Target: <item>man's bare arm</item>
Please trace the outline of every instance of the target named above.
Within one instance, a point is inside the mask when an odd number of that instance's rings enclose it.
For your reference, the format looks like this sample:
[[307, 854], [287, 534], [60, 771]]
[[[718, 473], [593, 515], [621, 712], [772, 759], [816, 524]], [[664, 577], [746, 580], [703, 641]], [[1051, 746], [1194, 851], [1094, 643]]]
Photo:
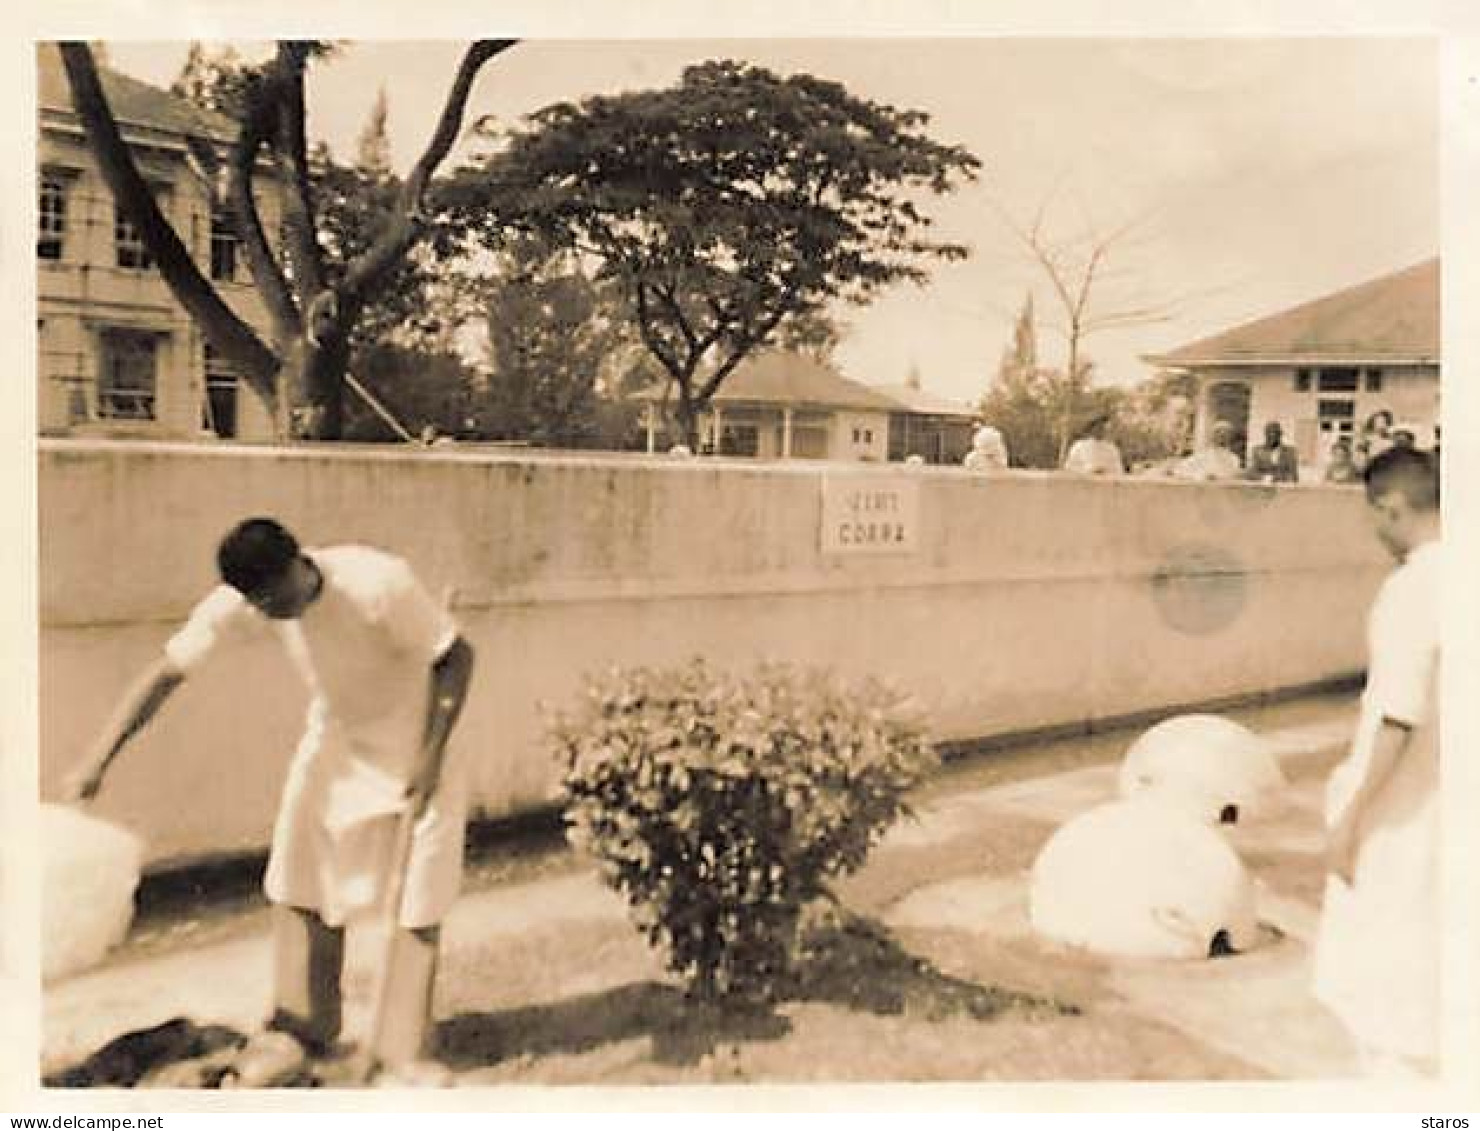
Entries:
[[440, 779], [446, 744], [465, 702], [474, 664], [475, 655], [472, 646], [459, 635], [445, 653], [431, 666], [429, 703], [423, 737], [419, 769], [408, 786], [408, 795], [412, 798], [418, 814], [425, 808]]
[[91, 751], [69, 774], [63, 789], [64, 799], [71, 801], [89, 800], [97, 794], [107, 769], [129, 740], [148, 724], [185, 677], [167, 658], [160, 658], [142, 673], [121, 698], [112, 716]]
[[1372, 753], [1362, 780], [1336, 825], [1332, 829], [1328, 840], [1327, 869], [1348, 883], [1352, 883], [1357, 851], [1363, 834], [1363, 823], [1373, 800], [1388, 781], [1408, 746], [1411, 735], [1411, 727], [1384, 718], [1374, 738]]

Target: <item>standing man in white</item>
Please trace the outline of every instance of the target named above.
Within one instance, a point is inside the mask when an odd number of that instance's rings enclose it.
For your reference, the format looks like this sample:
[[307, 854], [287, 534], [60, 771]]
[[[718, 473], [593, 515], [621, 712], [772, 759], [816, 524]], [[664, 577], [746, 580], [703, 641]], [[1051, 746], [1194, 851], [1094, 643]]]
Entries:
[[73, 772], [68, 793], [76, 800], [95, 796], [111, 761], [185, 679], [221, 645], [272, 628], [312, 693], [305, 731], [287, 775], [263, 886], [274, 913], [274, 1012], [242, 1063], [260, 1066], [259, 1083], [272, 1080], [272, 1065], [331, 1053], [340, 1032], [344, 926], [349, 915], [373, 906], [387, 889], [397, 818], [409, 806], [415, 820], [404, 893], [389, 963], [383, 1031], [370, 1056], [407, 1080], [429, 1076], [425, 1057], [441, 921], [456, 898], [460, 886], [467, 786], [461, 759], [444, 759], [445, 744], [466, 697], [474, 654], [445, 610], [429, 597], [404, 560], [362, 545], [302, 550], [291, 534], [271, 518], [253, 518], [238, 525], [221, 542], [217, 557], [222, 582], [199, 603], [153, 665], [125, 696], [94, 749]]
[[1333, 773], [1327, 788], [1328, 868], [1324, 910], [1314, 956], [1314, 991], [1353, 1034], [1368, 1074], [1388, 1076], [1431, 1075], [1437, 1068], [1439, 925], [1438, 894], [1438, 615], [1440, 509], [1437, 465], [1420, 451], [1392, 449], [1372, 460], [1365, 472], [1367, 499], [1378, 537], [1400, 563], [1384, 583], [1368, 618], [1369, 668], [1358, 727], [1350, 753]]

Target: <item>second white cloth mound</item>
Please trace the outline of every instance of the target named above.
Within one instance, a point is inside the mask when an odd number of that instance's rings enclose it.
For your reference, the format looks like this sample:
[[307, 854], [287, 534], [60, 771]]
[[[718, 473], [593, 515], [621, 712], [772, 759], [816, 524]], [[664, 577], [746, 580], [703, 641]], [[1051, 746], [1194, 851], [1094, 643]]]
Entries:
[[1172, 717], [1149, 728], [1131, 747], [1122, 764], [1119, 777], [1120, 797], [1153, 796], [1210, 823], [1242, 823], [1263, 818], [1277, 811], [1288, 784], [1277, 759], [1265, 740], [1237, 722], [1211, 714], [1191, 714]]
[[1055, 833], [1033, 863], [1029, 910], [1034, 931], [1047, 938], [1109, 956], [1193, 959], [1208, 958], [1220, 936], [1222, 944], [1235, 951], [1251, 948], [1257, 937], [1255, 890], [1245, 867], [1218, 831], [1183, 810], [1142, 798], [1100, 805], [1072, 819]]

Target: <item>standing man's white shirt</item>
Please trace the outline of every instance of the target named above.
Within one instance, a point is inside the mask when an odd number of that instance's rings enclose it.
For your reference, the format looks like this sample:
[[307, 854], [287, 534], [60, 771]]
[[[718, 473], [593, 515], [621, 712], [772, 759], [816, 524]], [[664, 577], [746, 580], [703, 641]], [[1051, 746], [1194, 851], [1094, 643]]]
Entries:
[[[287, 776], [265, 881], [266, 894], [274, 902], [317, 911], [328, 925], [338, 925], [376, 900], [405, 790], [419, 759], [427, 712], [431, 667], [457, 639], [456, 623], [426, 593], [404, 560], [362, 545], [303, 551], [323, 576], [322, 591], [298, 618], [278, 622], [260, 615], [237, 590], [222, 584], [204, 598], [165, 648], [171, 664], [187, 675], [222, 644], [271, 628], [280, 639], [312, 693], [305, 731]], [[459, 886], [467, 788], [461, 760], [449, 752], [438, 788], [415, 831], [402, 924], [412, 928], [439, 923], [455, 899]]]
[[1437, 1048], [1439, 934], [1438, 929], [1438, 626], [1439, 542], [1430, 541], [1414, 549], [1386, 581], [1368, 617], [1369, 672], [1352, 750], [1328, 781], [1326, 814], [1329, 827], [1335, 825], [1352, 800], [1371, 757], [1374, 740], [1385, 719], [1412, 729], [1396, 767], [1366, 812], [1352, 886], [1328, 875], [1324, 910], [1314, 956], [1314, 991], [1366, 1048], [1393, 1057], [1432, 1062]]
[[1064, 464], [1064, 470], [1080, 474], [1097, 475], [1119, 475], [1124, 473], [1124, 462], [1118, 446], [1111, 441], [1085, 436], [1075, 441], [1067, 453]]

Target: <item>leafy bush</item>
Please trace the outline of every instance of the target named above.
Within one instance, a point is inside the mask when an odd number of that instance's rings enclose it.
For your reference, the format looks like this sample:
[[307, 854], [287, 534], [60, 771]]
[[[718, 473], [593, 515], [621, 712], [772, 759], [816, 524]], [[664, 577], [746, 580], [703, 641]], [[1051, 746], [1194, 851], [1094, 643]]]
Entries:
[[571, 842], [599, 860], [606, 881], [625, 896], [649, 942], [664, 948], [670, 966], [701, 997], [768, 998], [789, 965], [801, 909], [826, 892], [825, 881], [858, 868], [882, 832], [907, 809], [903, 796], [935, 763], [935, 754], [898, 693], [872, 680], [851, 687], [827, 673], [771, 663], [744, 677], [716, 672], [698, 661], [669, 670], [619, 670], [589, 682], [579, 707], [555, 723], [552, 736], [565, 759], [566, 821]]

